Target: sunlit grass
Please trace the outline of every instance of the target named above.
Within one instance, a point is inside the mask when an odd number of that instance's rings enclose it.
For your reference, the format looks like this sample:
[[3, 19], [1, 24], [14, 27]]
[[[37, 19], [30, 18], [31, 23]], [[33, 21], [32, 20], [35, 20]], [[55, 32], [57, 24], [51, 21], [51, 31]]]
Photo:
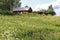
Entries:
[[32, 14], [21, 14], [17, 15], [8, 15], [10, 16], [6, 15], [0, 15], [0, 40], [60, 40], [60, 17], [47, 15], [46, 17], [46, 15]]

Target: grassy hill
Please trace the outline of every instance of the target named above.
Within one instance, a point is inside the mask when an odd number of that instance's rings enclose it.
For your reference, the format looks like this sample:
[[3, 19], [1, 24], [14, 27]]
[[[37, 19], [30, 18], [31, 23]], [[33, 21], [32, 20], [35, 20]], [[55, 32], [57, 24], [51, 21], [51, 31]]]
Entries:
[[21, 14], [19, 15], [0, 15], [0, 40], [60, 40], [60, 17], [54, 16], [52, 16], [48, 15], [50, 16], [46, 16], [35, 14]]

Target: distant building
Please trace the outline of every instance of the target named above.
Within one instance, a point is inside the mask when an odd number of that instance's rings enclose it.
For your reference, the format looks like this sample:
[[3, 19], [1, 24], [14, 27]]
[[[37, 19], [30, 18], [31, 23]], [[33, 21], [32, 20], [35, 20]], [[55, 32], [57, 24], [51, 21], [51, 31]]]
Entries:
[[18, 8], [13, 8], [13, 12], [16, 13], [27, 12], [29, 13], [32, 12], [32, 8], [30, 7], [16, 7]]

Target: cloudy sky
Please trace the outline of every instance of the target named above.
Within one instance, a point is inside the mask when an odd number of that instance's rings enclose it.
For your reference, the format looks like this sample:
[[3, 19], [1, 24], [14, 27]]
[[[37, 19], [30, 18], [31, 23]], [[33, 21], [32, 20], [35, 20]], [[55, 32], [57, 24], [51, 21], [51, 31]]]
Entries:
[[43, 9], [48, 9], [48, 7], [51, 3], [52, 4], [54, 9], [58, 16], [59, 14], [60, 16], [60, 1], [58, 0], [21, 0], [22, 4], [22, 7], [26, 6], [27, 4], [30, 8], [31, 6], [34, 11], [35, 11]]

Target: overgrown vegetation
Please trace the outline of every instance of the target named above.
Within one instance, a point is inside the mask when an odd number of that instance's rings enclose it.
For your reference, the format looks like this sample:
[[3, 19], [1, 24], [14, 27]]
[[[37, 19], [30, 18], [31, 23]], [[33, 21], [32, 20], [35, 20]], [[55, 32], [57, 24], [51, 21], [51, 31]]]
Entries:
[[6, 15], [1, 15], [0, 13], [0, 40], [60, 40], [60, 17], [53, 16], [47, 15], [49, 16], [44, 15], [46, 16], [35, 14], [29, 13], [31, 14], [27, 14], [13, 15], [8, 15], [10, 16]]
[[36, 11], [40, 14], [42, 14], [49, 15], [47, 14], [52, 15], [56, 15], [56, 14], [52, 6], [53, 5], [50, 5], [47, 10], [43, 10], [45, 9], [38, 11]]
[[47, 13], [51, 15], [56, 15], [56, 14], [51, 4], [48, 8]]

